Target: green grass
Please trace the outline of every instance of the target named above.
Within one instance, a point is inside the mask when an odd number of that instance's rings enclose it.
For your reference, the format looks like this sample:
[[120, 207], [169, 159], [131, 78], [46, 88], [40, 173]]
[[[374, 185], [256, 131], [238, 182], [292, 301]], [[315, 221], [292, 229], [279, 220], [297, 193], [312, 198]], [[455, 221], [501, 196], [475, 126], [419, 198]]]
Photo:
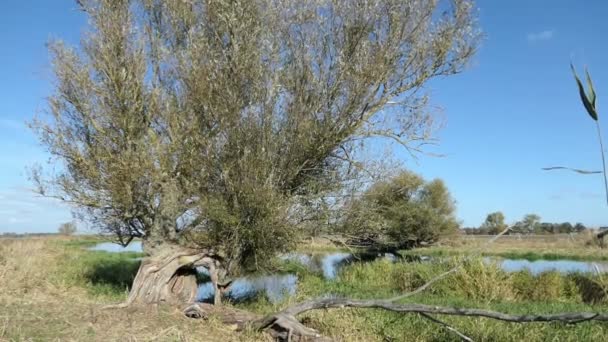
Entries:
[[89, 288], [92, 294], [97, 296], [102, 295], [116, 297], [121, 296], [128, 292], [128, 289], [131, 285], [139, 268], [140, 261], [135, 259], [141, 253], [118, 253], [96, 252], [89, 252], [84, 254], [79, 266], [83, 276], [90, 284]]
[[[605, 312], [608, 308], [606, 297], [606, 279], [588, 274], [571, 274], [565, 275], [555, 272], [548, 272], [535, 276], [527, 272], [506, 273], [496, 264], [489, 265], [479, 258], [465, 262], [462, 270], [435, 284], [426, 291], [401, 302], [495, 310], [517, 314], [554, 313], [573, 311]], [[237, 305], [241, 308], [266, 314], [303, 300], [330, 294], [335, 296], [365, 299], [378, 299], [391, 297], [414, 289], [462, 260], [462, 258], [427, 263], [391, 263], [385, 260], [345, 266], [333, 282], [323, 279], [322, 275], [290, 265], [286, 267], [299, 275], [297, 295], [280, 304], [272, 304], [262, 297], [256, 301]], [[380, 310], [346, 309], [318, 311], [305, 314], [302, 318], [307, 324], [339, 340], [367, 341], [390, 340], [448, 341], [459, 339], [439, 326], [415, 314], [403, 315]], [[490, 341], [544, 341], [549, 340], [572, 341], [586, 341], [605, 340], [608, 336], [605, 324], [590, 322], [577, 325], [553, 324], [522, 324], [506, 323], [482, 318], [438, 317], [454, 326], [475, 340]]]
[[101, 297], [114, 300], [119, 300], [124, 297], [132, 283], [140, 264], [139, 258], [143, 256], [143, 253], [135, 252], [126, 252], [114, 253], [102, 251], [93, 251], [85, 249], [94, 246], [95, 244], [108, 241], [95, 238], [87, 238], [78, 240], [56, 241], [60, 246], [68, 252], [62, 265], [67, 282], [68, 281], [75, 285], [81, 285], [85, 287], [92, 296], [97, 297]]

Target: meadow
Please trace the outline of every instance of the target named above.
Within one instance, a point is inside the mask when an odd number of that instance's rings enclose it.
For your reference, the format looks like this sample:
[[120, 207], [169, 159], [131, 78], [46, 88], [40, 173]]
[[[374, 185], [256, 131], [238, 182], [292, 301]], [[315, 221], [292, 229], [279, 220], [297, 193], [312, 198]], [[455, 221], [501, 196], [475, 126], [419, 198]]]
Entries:
[[[138, 267], [138, 253], [113, 253], [85, 250], [101, 240], [94, 238], [48, 238], [0, 239], [0, 340], [21, 341], [270, 341], [270, 336], [252, 331], [238, 332], [214, 318], [205, 321], [186, 319], [178, 308], [165, 307], [101, 310], [101, 306], [123, 300]], [[430, 287], [427, 291], [403, 301], [449, 306], [482, 308], [521, 314], [585, 311], [604, 312], [608, 309], [608, 275], [543, 273], [536, 275], [526, 272], [507, 273], [495, 264], [483, 262], [481, 258], [454, 256], [459, 253], [472, 253], [480, 241], [460, 240], [448, 245], [428, 248], [423, 251], [452, 256], [425, 263], [392, 263], [386, 260], [351, 264], [343, 268], [335, 280], [328, 280], [296, 263], [286, 262], [280, 265], [280, 272], [296, 273], [299, 279], [296, 294], [281, 302], [271, 303], [263, 294], [244, 302], [226, 304], [258, 313], [270, 313], [300, 301], [321, 296], [364, 298], [384, 298], [412, 290], [456, 264], [464, 263], [461, 269]], [[441, 326], [415, 314], [398, 314], [372, 309], [337, 309], [311, 312], [300, 316], [304, 323], [339, 341], [458, 341], [458, 337]], [[477, 341], [596, 341], [608, 339], [608, 325], [595, 322], [586, 322], [574, 325], [533, 323], [529, 324], [506, 323], [482, 318], [443, 317], [437, 317]], [[536, 241], [534, 246], [518, 247], [517, 242], [506, 239], [492, 247], [492, 252], [503, 253], [548, 253], [555, 247], [561, 253], [589, 258], [595, 253], [602, 259], [604, 251], [578, 244], [567, 247], [571, 241]], [[308, 248], [331, 248], [317, 245]]]
[[470, 255], [472, 253], [478, 253], [484, 256], [494, 256], [508, 258], [534, 260], [554, 260], [558, 259], [581, 260], [608, 260], [608, 249], [599, 248], [594, 240], [594, 233], [589, 230], [579, 234], [517, 235], [504, 235], [489, 245], [488, 241], [494, 236], [480, 235], [465, 235], [450, 239], [447, 239], [443, 242], [427, 248], [402, 251], [406, 254], [422, 254], [432, 256]]

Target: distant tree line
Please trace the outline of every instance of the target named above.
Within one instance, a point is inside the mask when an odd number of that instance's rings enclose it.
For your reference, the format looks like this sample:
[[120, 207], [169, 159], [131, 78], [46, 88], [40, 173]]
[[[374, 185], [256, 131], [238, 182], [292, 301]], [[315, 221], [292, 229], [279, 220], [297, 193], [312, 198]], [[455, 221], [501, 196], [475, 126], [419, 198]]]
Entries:
[[[513, 225], [507, 234], [532, 234], [536, 235], [549, 234], [559, 234], [578, 233], [588, 229], [584, 224], [578, 223], [573, 224], [569, 222], [557, 223], [541, 222], [541, 217], [535, 214], [527, 214], [522, 219]], [[501, 211], [488, 214], [485, 221], [478, 227], [471, 227], [463, 228], [462, 231], [468, 235], [494, 235], [498, 234], [507, 228], [504, 215]]]
[[77, 226], [75, 222], [71, 221], [67, 222], [61, 224], [58, 228], [57, 234], [53, 232], [39, 233], [30, 233], [24, 232], [26, 233], [6, 232], [0, 233], [0, 237], [9, 238], [13, 238], [36, 237], [36, 236], [40, 237], [56, 235], [74, 235], [77, 231]]
[[0, 234], [0, 238], [17, 238], [36, 237], [40, 237], [58, 235], [59, 233], [50, 232], [48, 233], [24, 233], [8, 232], [4, 232]]

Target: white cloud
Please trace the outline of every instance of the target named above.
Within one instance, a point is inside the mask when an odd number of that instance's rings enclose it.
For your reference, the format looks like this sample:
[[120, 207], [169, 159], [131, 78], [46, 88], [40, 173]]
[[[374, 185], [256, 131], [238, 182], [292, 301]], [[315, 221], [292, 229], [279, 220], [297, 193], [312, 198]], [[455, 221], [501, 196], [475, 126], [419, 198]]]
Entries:
[[532, 32], [527, 34], [527, 40], [530, 42], [543, 41], [552, 39], [554, 36], [554, 31], [552, 30], [543, 30], [545, 31], [536, 32]]

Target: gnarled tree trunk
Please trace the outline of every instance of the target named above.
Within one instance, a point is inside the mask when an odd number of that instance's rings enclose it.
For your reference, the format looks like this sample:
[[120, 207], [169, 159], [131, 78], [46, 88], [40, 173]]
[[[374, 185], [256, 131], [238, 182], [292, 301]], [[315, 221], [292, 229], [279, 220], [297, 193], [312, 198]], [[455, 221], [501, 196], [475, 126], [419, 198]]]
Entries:
[[220, 304], [221, 291], [217, 291], [217, 284], [219, 264], [217, 257], [213, 251], [187, 248], [173, 244], [162, 244], [146, 248], [146, 241], [144, 241], [144, 250], [147, 256], [143, 258], [141, 265], [135, 278], [126, 302], [119, 306], [127, 306], [133, 304], [157, 304], [161, 303], [178, 304], [191, 303], [195, 301], [198, 289], [196, 274], [196, 266], [202, 266], [208, 269], [216, 292], [214, 303]]

